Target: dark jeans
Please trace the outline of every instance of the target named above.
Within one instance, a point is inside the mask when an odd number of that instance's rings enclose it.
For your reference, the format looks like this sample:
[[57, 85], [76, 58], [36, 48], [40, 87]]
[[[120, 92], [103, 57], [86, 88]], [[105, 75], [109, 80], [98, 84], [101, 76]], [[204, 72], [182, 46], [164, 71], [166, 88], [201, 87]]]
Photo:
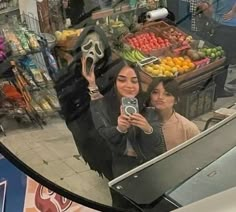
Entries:
[[233, 26], [220, 25], [219, 26], [215, 28], [215, 30], [214, 34], [212, 38], [212, 42], [216, 45], [218, 45], [222, 46], [226, 54], [228, 64], [236, 64], [236, 44], [235, 40], [236, 36], [236, 26], [232, 27]]
[[228, 64], [227, 66], [226, 64], [225, 69], [222, 73], [218, 74], [215, 78], [216, 88], [215, 93], [216, 97], [221, 93], [224, 91], [224, 87], [227, 77], [228, 72], [227, 68], [228, 70]]
[[228, 65], [231, 64], [236, 64], [236, 44], [235, 40], [236, 36], [236, 26], [234, 27], [223, 25], [219, 25], [219, 26], [215, 28], [215, 30], [214, 34], [212, 38], [212, 42], [213, 44], [222, 46], [225, 52], [226, 58], [226, 64], [225, 71], [222, 73], [216, 76], [215, 80], [216, 82], [216, 96], [224, 90], [225, 80], [226, 82], [227, 77], [227, 73]]

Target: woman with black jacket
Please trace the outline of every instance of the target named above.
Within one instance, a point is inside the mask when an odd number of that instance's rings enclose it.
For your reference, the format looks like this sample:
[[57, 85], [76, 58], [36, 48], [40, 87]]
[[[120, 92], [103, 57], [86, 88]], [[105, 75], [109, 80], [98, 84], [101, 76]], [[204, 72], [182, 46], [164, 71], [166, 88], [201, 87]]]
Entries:
[[[86, 68], [82, 68], [83, 75], [87, 80], [89, 84], [88, 87], [91, 98], [90, 108], [95, 127], [99, 133], [107, 142], [112, 152], [112, 164], [113, 178], [117, 177], [135, 167], [161, 154], [166, 151], [165, 143], [161, 131], [154, 108], [145, 108], [143, 104], [145, 100], [143, 97], [138, 73], [135, 68], [128, 66], [123, 60], [120, 69], [113, 74], [113, 88], [104, 96], [101, 95], [95, 81], [95, 76], [93, 72], [87, 73]], [[139, 113], [135, 113], [129, 116], [124, 114], [123, 110], [121, 108], [121, 97], [137, 97], [139, 104]]]

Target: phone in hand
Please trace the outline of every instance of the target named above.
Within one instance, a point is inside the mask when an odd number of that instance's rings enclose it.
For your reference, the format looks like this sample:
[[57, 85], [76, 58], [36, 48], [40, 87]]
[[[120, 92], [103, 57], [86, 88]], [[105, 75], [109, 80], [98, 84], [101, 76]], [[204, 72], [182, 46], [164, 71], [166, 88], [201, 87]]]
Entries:
[[129, 116], [133, 114], [133, 113], [137, 113], [139, 112], [138, 99], [134, 97], [122, 97], [122, 109], [125, 114]]

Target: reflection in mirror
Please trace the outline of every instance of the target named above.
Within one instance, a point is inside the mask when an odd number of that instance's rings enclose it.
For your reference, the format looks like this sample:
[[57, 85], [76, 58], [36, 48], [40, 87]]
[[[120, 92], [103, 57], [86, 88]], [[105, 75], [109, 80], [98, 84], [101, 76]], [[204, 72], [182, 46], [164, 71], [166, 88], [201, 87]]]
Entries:
[[[36, 90], [30, 104], [34, 105], [34, 101], [41, 102], [41, 106], [47, 113], [42, 119], [38, 117], [31, 122], [38, 123], [43, 129], [38, 129], [34, 127], [21, 128], [24, 121], [14, 116], [14, 120], [18, 121], [19, 126], [10, 120], [2, 121], [3, 126], [7, 129], [7, 136], [3, 138], [3, 143], [20, 159], [40, 174], [59, 185], [83, 197], [108, 205], [129, 209], [133, 206], [108, 187], [107, 182], [175, 147], [193, 137], [211, 125], [212, 121], [217, 122], [228, 116], [230, 110], [235, 112], [235, 97], [224, 91], [224, 87], [234, 87], [235, 81], [235, 52], [229, 46], [217, 40], [213, 41], [206, 38], [199, 32], [190, 32], [193, 28], [180, 28], [163, 21], [133, 25], [134, 13], [130, 13], [126, 19], [113, 15], [109, 23], [101, 21], [107, 27], [89, 26], [79, 30], [80, 34], [75, 44], [68, 51], [72, 60], [53, 77], [54, 90], [52, 89], [53, 98], [48, 97], [46, 102], [42, 100], [42, 94]], [[110, 6], [112, 1], [107, 0], [91, 1], [91, 5], [82, 0], [80, 5], [72, 1], [63, 1], [73, 26], [82, 22], [88, 13], [94, 9], [104, 9]], [[13, 89], [13, 84], [9, 83], [2, 86], [3, 100], [18, 96], [17, 89]], [[22, 65], [14, 64], [14, 73], [21, 73], [25, 64], [31, 64], [28, 58], [21, 61]], [[53, 115], [49, 115], [49, 108], [55, 103], [60, 106]], [[38, 80], [36, 85], [40, 84], [39, 72], [33, 70], [33, 76]], [[155, 56], [155, 61], [149, 62], [150, 56]], [[16, 98], [18, 105], [22, 103], [20, 98]], [[32, 79], [27, 74], [23, 78]], [[16, 83], [23, 83], [21, 78]], [[126, 32], [130, 32], [127, 36], [123, 36]], [[140, 61], [146, 62], [144, 66]], [[229, 67], [228, 78], [226, 75]], [[25, 94], [24, 89], [20, 90]]]
[[180, 99], [180, 94], [178, 85], [176, 81], [171, 78], [157, 78], [151, 83], [148, 89], [148, 93], [151, 93], [150, 100], [149, 104], [155, 107], [157, 111], [160, 118], [160, 121], [162, 125], [162, 129], [164, 136], [165, 142], [168, 150], [169, 150], [186, 141], [191, 138], [200, 133], [199, 129], [195, 124], [184, 117], [175, 111], [174, 107]]

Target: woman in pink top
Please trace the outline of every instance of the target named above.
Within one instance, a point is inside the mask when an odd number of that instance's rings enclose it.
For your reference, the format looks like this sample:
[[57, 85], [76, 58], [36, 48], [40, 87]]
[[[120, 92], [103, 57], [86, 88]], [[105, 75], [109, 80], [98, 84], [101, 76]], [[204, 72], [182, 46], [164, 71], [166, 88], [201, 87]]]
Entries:
[[196, 125], [178, 113], [174, 111], [174, 106], [179, 100], [179, 90], [177, 82], [171, 78], [158, 78], [153, 80], [153, 81], [150, 85], [148, 90], [150, 94], [150, 104], [156, 108], [160, 117], [159, 117], [161, 121], [162, 125], [162, 129], [164, 136], [166, 144], [167, 150], [169, 150], [186, 141], [191, 138], [200, 133], [200, 132]]

